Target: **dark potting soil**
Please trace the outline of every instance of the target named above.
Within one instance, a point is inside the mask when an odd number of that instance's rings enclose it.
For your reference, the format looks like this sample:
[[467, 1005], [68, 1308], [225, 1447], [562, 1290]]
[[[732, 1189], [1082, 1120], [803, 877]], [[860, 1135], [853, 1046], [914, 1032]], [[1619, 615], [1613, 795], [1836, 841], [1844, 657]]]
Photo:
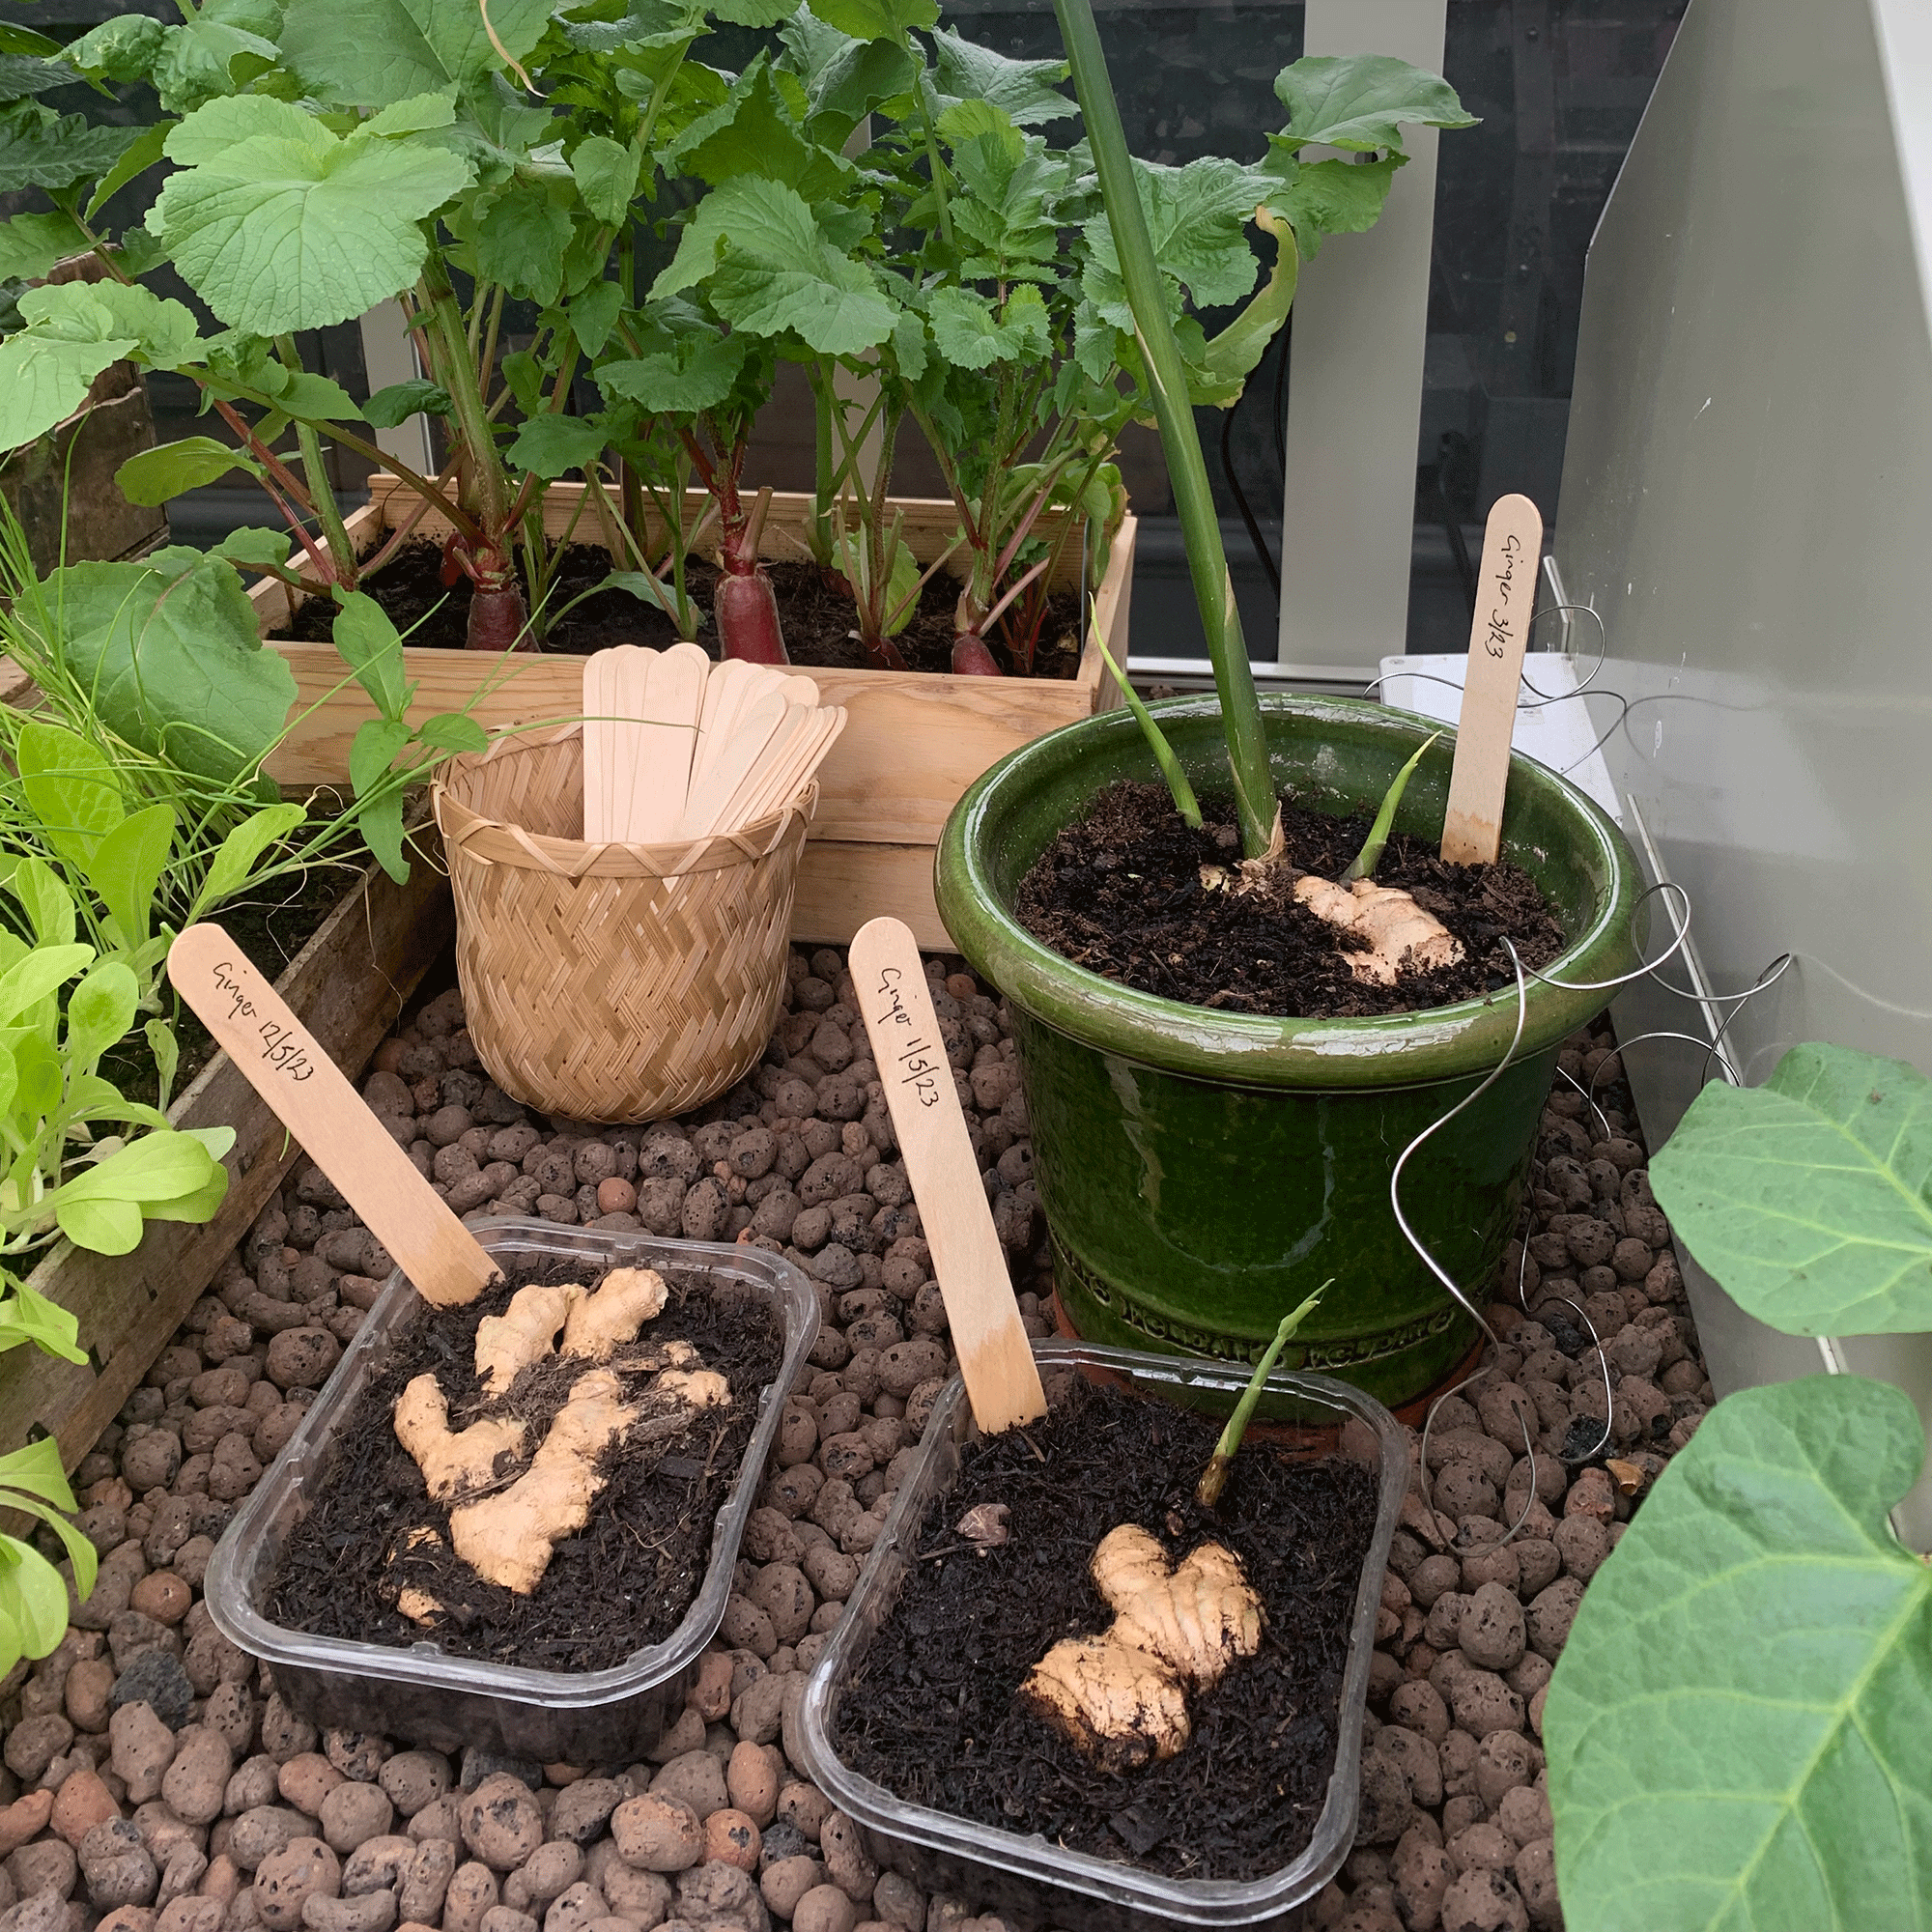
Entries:
[[[433, 1639], [448, 1654], [555, 1671], [590, 1671], [612, 1667], [673, 1634], [698, 1592], [709, 1558], [713, 1529], [755, 1425], [761, 1393], [778, 1376], [783, 1357], [783, 1330], [765, 1301], [738, 1286], [674, 1270], [667, 1307], [639, 1332], [639, 1343], [686, 1340], [731, 1386], [725, 1408], [704, 1412], [684, 1434], [638, 1452], [615, 1443], [601, 1465], [610, 1473], [583, 1530], [556, 1545], [542, 1579], [527, 1597], [484, 1580], [449, 1550], [448, 1510], [430, 1498], [420, 1470], [393, 1433], [393, 1405], [414, 1375], [437, 1372], [457, 1430], [488, 1412], [524, 1418], [532, 1453], [585, 1364], [553, 1356], [526, 1368], [497, 1402], [484, 1396], [472, 1367], [476, 1328], [484, 1316], [502, 1313], [520, 1285], [585, 1279], [567, 1264], [527, 1269], [461, 1310], [420, 1313], [405, 1329], [336, 1435], [334, 1457], [289, 1538], [263, 1593], [263, 1612], [283, 1626], [323, 1635], [406, 1647]], [[395, 1597], [403, 1584], [425, 1591], [447, 1614], [431, 1632], [400, 1614]], [[439, 1544], [395, 1560], [413, 1529], [433, 1529]], [[627, 1392], [641, 1388], [649, 1377], [621, 1377]]]
[[1399, 834], [1388, 838], [1376, 882], [1407, 890], [1463, 943], [1465, 957], [1454, 967], [1402, 974], [1386, 987], [1356, 980], [1350, 971], [1343, 934], [1292, 898], [1292, 883], [1302, 871], [1339, 881], [1370, 831], [1368, 819], [1332, 816], [1282, 800], [1288, 862], [1271, 887], [1241, 894], [1204, 888], [1201, 866], [1234, 867], [1241, 852], [1231, 799], [1203, 797], [1203, 828], [1188, 829], [1162, 785], [1122, 781], [1104, 789], [1084, 820], [1064, 830], [1026, 875], [1015, 897], [1015, 916], [1027, 931], [1075, 964], [1142, 991], [1202, 1007], [1262, 1015], [1322, 1018], [1407, 1012], [1480, 997], [1515, 981], [1506, 937], [1529, 968], [1545, 967], [1562, 952], [1566, 939], [1532, 879], [1512, 864], [1462, 867], [1442, 862], [1434, 844]]
[[[1202, 1511], [1193, 1491], [1219, 1436], [1219, 1423], [1076, 1378], [1045, 1422], [985, 1440], [968, 1453], [957, 1486], [926, 1513], [901, 1594], [833, 1716], [836, 1739], [849, 1766], [907, 1801], [1083, 1852], [1185, 1879], [1253, 1880], [1287, 1866], [1307, 1847], [1323, 1805], [1336, 1752], [1339, 1695], [1356, 1593], [1377, 1513], [1374, 1473], [1350, 1460], [1301, 1461], [1252, 1438], [1240, 1451], [1217, 1511]], [[1122, 1522], [1137, 1522], [1161, 1539], [1174, 1561], [1211, 1538], [1233, 1548], [1264, 1602], [1266, 1623], [1261, 1650], [1189, 1703], [1193, 1734], [1178, 1755], [1126, 1774], [1107, 1775], [1015, 1699], [1028, 1672], [1061, 1637], [1103, 1632], [1114, 1619], [1088, 1569], [1100, 1538]], [[953, 1529], [966, 1510], [983, 1502], [1008, 1505], [1008, 1542], [980, 1555]]]
[[[768, 562], [789, 658], [800, 667], [866, 668], [870, 665], [853, 634], [856, 614], [848, 586], [809, 560]], [[451, 589], [441, 583], [441, 549], [427, 539], [412, 542], [364, 584], [412, 646], [463, 648], [472, 586], [464, 578]], [[664, 648], [677, 641], [676, 630], [659, 608], [617, 589], [589, 595], [550, 630], [543, 648], [553, 654], [585, 655], [620, 643]], [[949, 671], [958, 585], [942, 570], [925, 584], [916, 613], [895, 639], [911, 669]], [[1068, 680], [1078, 672], [1082, 603], [1076, 592], [1061, 592], [1051, 597], [1032, 675]], [[564, 553], [548, 605], [558, 611], [610, 575], [611, 559], [600, 546], [571, 545]], [[693, 557], [686, 582], [704, 621], [697, 639], [715, 658], [717, 647], [710, 613], [718, 573], [711, 563]], [[326, 598], [311, 598], [277, 636], [306, 641], [329, 640], [334, 607]], [[1006, 671], [1013, 672], [1012, 658], [997, 629], [991, 642]]]

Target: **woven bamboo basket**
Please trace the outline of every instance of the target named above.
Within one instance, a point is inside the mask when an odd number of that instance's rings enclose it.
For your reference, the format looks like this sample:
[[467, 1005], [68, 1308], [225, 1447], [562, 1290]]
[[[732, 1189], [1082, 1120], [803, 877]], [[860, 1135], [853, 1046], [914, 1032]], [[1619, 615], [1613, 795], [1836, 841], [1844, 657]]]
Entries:
[[456, 908], [458, 966], [469, 1032], [484, 1066], [505, 1094], [547, 1114], [607, 1124], [640, 1122], [696, 1107], [735, 1084], [758, 1062], [779, 1008], [799, 862], [818, 794], [814, 781], [783, 810], [731, 834], [659, 845], [583, 842], [582, 726], [500, 738], [483, 753], [456, 756], [439, 771], [432, 801], [445, 845]]

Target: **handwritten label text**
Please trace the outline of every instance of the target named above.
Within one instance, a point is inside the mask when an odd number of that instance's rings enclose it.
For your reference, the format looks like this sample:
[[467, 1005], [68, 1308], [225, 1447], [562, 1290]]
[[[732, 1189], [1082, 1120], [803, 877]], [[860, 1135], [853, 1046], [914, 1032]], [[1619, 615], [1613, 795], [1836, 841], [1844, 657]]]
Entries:
[[883, 966], [874, 997], [882, 1003], [876, 1014], [877, 1024], [898, 1026], [912, 1036], [894, 1056], [897, 1085], [912, 1088], [922, 1109], [942, 1104], [938, 1081], [942, 1075], [951, 1076], [946, 1053], [922, 1036], [923, 1032], [907, 1008], [898, 983], [903, 974], [897, 966]]

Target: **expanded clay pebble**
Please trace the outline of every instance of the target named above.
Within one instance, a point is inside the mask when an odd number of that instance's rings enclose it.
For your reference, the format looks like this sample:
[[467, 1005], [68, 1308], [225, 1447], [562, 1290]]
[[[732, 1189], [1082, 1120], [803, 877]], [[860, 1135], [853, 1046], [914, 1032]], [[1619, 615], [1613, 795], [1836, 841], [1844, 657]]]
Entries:
[[[942, 1301], [839, 953], [790, 954], [784, 1006], [762, 1063], [739, 1088], [692, 1117], [604, 1133], [529, 1117], [478, 1070], [455, 992], [440, 993], [379, 1049], [362, 1090], [414, 1163], [472, 1224], [507, 1212], [680, 1236], [692, 1220], [798, 1263], [818, 1285], [823, 1345], [792, 1403], [741, 1548], [729, 1630], [702, 1659], [683, 1714], [639, 1764], [552, 1767], [318, 1728], [286, 1707], [266, 1675], [208, 1625], [201, 1577], [233, 1509], [296, 1428], [392, 1266], [317, 1169], [300, 1162], [76, 1473], [82, 1528], [101, 1552], [101, 1578], [55, 1655], [14, 1672], [0, 1696], [0, 1905], [14, 1931], [160, 1932], [637, 1932], [643, 1926], [790, 1924], [798, 1932], [1004, 1932], [1002, 1920], [870, 1863], [846, 1819], [796, 1769], [785, 1732], [806, 1674], [837, 1624], [952, 1363]], [[1619, 1452], [1655, 1476], [1714, 1401], [1626, 1094], [1603, 1071], [1596, 1113], [1560, 1081], [1544, 1115], [1525, 1247], [1512, 1243], [1494, 1289], [1500, 1372], [1439, 1406], [1430, 1437], [1433, 1516], [1412, 1492], [1382, 1596], [1356, 1851], [1310, 1909], [1316, 1928], [1554, 1927], [1560, 1920], [1538, 1727], [1544, 1690], [1583, 1591], [1630, 1514], [1602, 1462]], [[1030, 1334], [1048, 1334], [1051, 1283], [1015, 1061], [998, 1002], [953, 962], [932, 962], [935, 1002]], [[1611, 1065], [1607, 1032], [1566, 1045], [1562, 1064], [1583, 1080]], [[1566, 1297], [1598, 1323], [1596, 1348]]]

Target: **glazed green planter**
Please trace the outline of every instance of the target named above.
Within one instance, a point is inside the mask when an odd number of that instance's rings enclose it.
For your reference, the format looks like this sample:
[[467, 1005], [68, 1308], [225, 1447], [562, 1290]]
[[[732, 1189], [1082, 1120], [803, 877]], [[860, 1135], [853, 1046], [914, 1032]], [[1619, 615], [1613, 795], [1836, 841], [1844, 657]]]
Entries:
[[[1116, 710], [1054, 732], [1007, 756], [967, 791], [943, 832], [935, 875], [939, 908], [962, 953], [1008, 998], [1019, 1045], [1040, 1199], [1050, 1227], [1062, 1307], [1083, 1339], [1228, 1359], [1257, 1360], [1283, 1313], [1332, 1277], [1334, 1283], [1283, 1359], [1284, 1365], [1343, 1377], [1393, 1406], [1427, 1391], [1468, 1350], [1476, 1331], [1405, 1240], [1392, 1212], [1388, 1179], [1400, 1151], [1501, 1062], [1516, 1030], [1516, 992], [1382, 1019], [1301, 1020], [1233, 1015], [1139, 993], [1077, 967], [1033, 939], [1010, 916], [1016, 887], [1046, 846], [1110, 781], [1156, 776], [1132, 716]], [[1479, 1304], [1513, 1229], [1560, 1041], [1604, 1009], [1607, 996], [1531, 982], [1520, 1056], [1491, 1090], [1422, 1148], [1404, 1172], [1403, 1207], [1418, 1235]], [[1534, 876], [1572, 943], [1548, 974], [1578, 983], [1611, 980], [1636, 963], [1635, 862], [1611, 821], [1576, 787], [1519, 754], [1511, 762], [1503, 853]], [[1433, 725], [1413, 715], [1352, 699], [1272, 697], [1264, 706], [1276, 784], [1314, 809], [1369, 812]], [[1203, 696], [1152, 707], [1199, 789], [1229, 790], [1215, 699]], [[1454, 737], [1447, 733], [1408, 784], [1396, 829], [1434, 839], [1442, 824]]]

